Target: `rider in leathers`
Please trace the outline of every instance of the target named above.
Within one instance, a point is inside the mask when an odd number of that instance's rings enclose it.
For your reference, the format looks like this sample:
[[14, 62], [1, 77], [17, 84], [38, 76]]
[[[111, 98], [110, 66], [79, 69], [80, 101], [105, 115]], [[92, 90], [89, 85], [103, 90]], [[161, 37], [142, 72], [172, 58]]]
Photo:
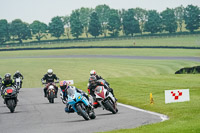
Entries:
[[[96, 102], [96, 97], [94, 93], [96, 87], [99, 86], [104, 86], [104, 88], [108, 90], [110, 92], [111, 92], [114, 97], [115, 97], [112, 87], [111, 89], [110, 87], [99, 80], [97, 80], [95, 76], [91, 76], [89, 80], [90, 84], [89, 83], [88, 90], [89, 94], [93, 97], [94, 102], [93, 103], [94, 108], [97, 108], [99, 105], [97, 101]], [[115, 99], [117, 100], [116, 97]]]
[[[59, 78], [54, 74], [53, 75], [53, 70], [52, 69], [48, 69], [47, 74], [46, 73], [42, 79], [41, 78], [42, 83], [47, 83], [46, 84], [50, 83], [54, 83], [54, 80], [58, 80], [56, 81], [59, 82]], [[44, 97], [47, 97], [46, 90], [47, 92], [47, 86], [45, 86], [44, 89]], [[56, 85], [54, 86], [56, 90], [55, 95], [57, 97], [58, 88]], [[46, 79], [46, 82], [45, 81]]]
[[67, 103], [68, 97], [68, 91], [67, 91], [70, 87], [74, 87], [78, 93], [79, 93], [85, 97], [86, 97], [89, 102], [89, 98], [87, 94], [88, 93], [86, 93], [80, 89], [77, 88], [73, 86], [68, 86], [70, 85], [66, 82], [68, 81], [61, 81], [60, 84], [61, 91], [63, 95], [62, 95], [61, 99], [64, 101], [62, 102], [66, 104], [65, 111], [65, 112], [69, 113], [73, 113], [74, 111], [72, 107], [72, 106]]
[[[18, 71], [17, 70], [13, 76], [14, 81], [15, 79], [21, 77], [22, 79], [20, 84], [20, 88], [22, 88], [22, 81], [24, 78], [22, 74]], [[16, 83], [15, 82], [15, 84], [16, 84]]]
[[[96, 74], [98, 73], [94, 70], [91, 70], [90, 73], [90, 77], [93, 76], [97, 77], [96, 78], [96, 80], [100, 80], [101, 79], [105, 81], [106, 84], [110, 89], [109, 84], [105, 79], [102, 79], [104, 78], [99, 75]], [[90, 84], [90, 80], [89, 78], [89, 82]]]
[[15, 88], [14, 84], [15, 86], [14, 80], [11, 79], [11, 75], [12, 74], [8, 73], [4, 75], [6, 76], [5, 77], [2, 81], [1, 94], [3, 97], [3, 92], [6, 87], [10, 87], [14, 86]]

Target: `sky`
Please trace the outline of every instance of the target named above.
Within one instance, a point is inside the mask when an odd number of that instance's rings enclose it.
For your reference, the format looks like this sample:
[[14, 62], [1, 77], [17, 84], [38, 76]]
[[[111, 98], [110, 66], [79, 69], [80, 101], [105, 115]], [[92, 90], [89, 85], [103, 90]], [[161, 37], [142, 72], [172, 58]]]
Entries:
[[160, 12], [164, 10], [168, 7], [169, 8], [174, 8], [178, 6], [182, 5], [185, 7], [190, 4], [192, 4], [200, 7], [200, 0], [0, 0], [0, 19], [7, 19], [9, 23], [15, 19], [21, 19], [21, 20], [30, 24], [31, 23], [35, 20], [38, 20], [47, 24], [50, 22], [53, 17], [57, 16], [61, 16], [70, 15], [73, 9], [74, 10], [83, 7], [95, 8], [98, 5], [104, 4], [108, 5], [112, 8], [117, 9], [126, 9], [139, 7], [148, 10], [154, 9]]

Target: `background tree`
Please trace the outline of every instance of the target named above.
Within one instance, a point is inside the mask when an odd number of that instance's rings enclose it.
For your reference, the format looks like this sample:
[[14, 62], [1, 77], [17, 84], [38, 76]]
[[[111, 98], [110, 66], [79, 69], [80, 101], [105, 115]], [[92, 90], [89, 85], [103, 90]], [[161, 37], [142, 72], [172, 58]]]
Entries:
[[1, 20], [0, 21], [0, 44], [2, 44], [9, 40], [10, 36], [9, 35], [9, 25], [7, 21], [8, 20], [3, 19]]
[[163, 27], [165, 31], [169, 31], [169, 33], [176, 32], [177, 28], [177, 24], [175, 14], [173, 9], [170, 9], [168, 8], [161, 13]]
[[99, 18], [96, 12], [93, 12], [90, 17], [89, 28], [88, 32], [93, 36], [96, 38], [97, 35], [98, 37], [101, 33], [101, 25], [99, 19]]
[[140, 30], [139, 21], [134, 18], [134, 10], [132, 9], [128, 9], [128, 11], [125, 11], [123, 15], [123, 26], [125, 34], [127, 35], [131, 34], [132, 37], [134, 33], [140, 33]]
[[79, 10], [74, 10], [76, 11], [72, 11], [72, 13], [70, 17], [71, 32], [72, 36], [76, 37], [78, 40], [79, 36], [83, 33], [83, 28], [82, 24], [80, 20], [80, 15]]
[[37, 21], [35, 21], [31, 24], [30, 25], [30, 29], [32, 30], [32, 34], [35, 35], [37, 40], [40, 41], [41, 39], [42, 38], [46, 36], [46, 33], [48, 28], [46, 24], [36, 20]]
[[68, 16], [63, 16], [62, 19], [64, 24], [64, 28], [65, 28], [68, 39], [70, 38], [70, 16], [66, 15]]
[[184, 21], [184, 8], [181, 4], [181, 6], [177, 7], [174, 9], [175, 13], [176, 21], [177, 21], [180, 32], [182, 32], [182, 29]]
[[64, 34], [64, 24], [61, 18], [62, 17], [57, 16], [53, 18], [52, 18], [50, 23], [49, 24], [49, 32], [51, 35], [52, 36], [56, 37], [58, 40], [61, 36], [62, 35]]
[[109, 31], [113, 32], [109, 34], [112, 36], [118, 36], [119, 32], [121, 29], [121, 21], [119, 15], [118, 10], [112, 9], [111, 8], [110, 13], [108, 20], [108, 26], [107, 26]]
[[[22, 39], [26, 40], [32, 37], [31, 32], [31, 31], [28, 24], [23, 22], [19, 19], [16, 19], [12, 21], [10, 25], [10, 33], [13, 37], [14, 39], [19, 41], [19, 43], [22, 43]], [[14, 38], [17, 37], [16, 39]]]
[[153, 34], [154, 33], [161, 32], [162, 30], [162, 22], [161, 18], [159, 14], [156, 10], [151, 10], [149, 11], [148, 12], [148, 18], [146, 23], [145, 24], [145, 31], [150, 32]]
[[80, 20], [84, 28], [84, 32], [87, 38], [88, 38], [88, 28], [89, 24], [90, 16], [93, 10], [94, 9], [86, 8], [82, 7], [80, 10]]
[[144, 25], [147, 20], [147, 11], [144, 9], [140, 8], [136, 8], [134, 9], [136, 21], [137, 19], [139, 21], [141, 34], [143, 33], [144, 29]]
[[101, 24], [102, 30], [102, 32], [104, 35], [105, 38], [107, 33], [107, 28], [108, 20], [110, 12], [110, 7], [109, 6], [104, 4], [105, 5], [100, 5], [96, 6], [95, 10], [98, 16], [99, 16], [99, 20]]
[[186, 29], [190, 30], [190, 32], [192, 32], [197, 29], [199, 28], [200, 24], [200, 10], [198, 6], [188, 5], [185, 9], [185, 13], [184, 18], [186, 26]]

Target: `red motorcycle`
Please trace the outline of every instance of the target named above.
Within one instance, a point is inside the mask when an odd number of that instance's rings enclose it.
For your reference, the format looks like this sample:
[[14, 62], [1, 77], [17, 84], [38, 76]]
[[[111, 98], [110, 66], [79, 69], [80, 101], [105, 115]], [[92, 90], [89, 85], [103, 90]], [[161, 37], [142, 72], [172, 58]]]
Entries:
[[47, 84], [46, 83], [47, 92], [46, 90], [47, 96], [48, 101], [49, 99], [49, 103], [54, 103], [54, 98], [56, 98], [56, 88], [55, 90], [56, 86], [56, 83], [59, 83], [57, 82], [53, 83], [55, 82], [51, 82]]

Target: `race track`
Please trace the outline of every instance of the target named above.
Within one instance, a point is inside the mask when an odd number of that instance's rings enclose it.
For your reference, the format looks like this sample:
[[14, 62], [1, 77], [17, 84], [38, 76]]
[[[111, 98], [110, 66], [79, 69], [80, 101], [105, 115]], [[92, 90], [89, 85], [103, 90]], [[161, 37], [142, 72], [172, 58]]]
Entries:
[[[22, 88], [22, 89], [19, 95], [19, 102], [16, 108], [15, 113], [10, 113], [3, 101], [0, 97], [0, 133], [9, 133], [13, 132], [18, 133], [53, 133], [57, 132], [64, 133], [64, 132], [75, 133], [79, 132], [84, 133], [89, 133], [107, 131], [121, 129], [130, 128], [134, 128], [142, 125], [159, 122], [163, 121], [160, 114], [155, 113], [133, 108], [129, 107], [121, 106], [121, 104], [118, 105], [119, 113], [114, 115], [111, 113], [100, 108], [95, 110], [97, 117], [93, 120], [85, 121], [82, 117], [77, 115], [76, 113], [70, 114], [65, 113], [64, 110], [65, 105], [61, 102], [60, 97], [56, 99], [54, 104], [49, 104], [47, 99], [43, 97], [43, 88]], [[200, 57], [171, 57], [137, 56], [131, 56], [97, 55], [66, 55], [58, 56], [52, 55], [54, 56], [37, 56], [15, 57], [0, 57], [0, 59], [40, 58], [105, 58], [128, 59], [134, 59], [157, 60], [183, 60], [200, 62]]]
[[117, 129], [128, 128], [132, 128], [147, 124], [154, 123], [162, 121], [162, 119], [158, 115], [136, 110], [130, 109], [126, 107], [120, 106], [118, 104], [119, 113], [115, 115], [111, 113], [100, 108], [95, 110], [97, 117], [93, 120], [86, 121], [80, 116], [75, 113], [71, 114], [65, 113], [64, 110], [65, 105], [62, 103], [60, 98], [56, 99], [54, 104], [50, 104], [47, 99], [43, 97], [43, 88], [22, 88], [18, 98], [19, 100], [15, 113], [10, 113], [9, 110], [3, 102], [2, 97], [0, 100], [0, 133], [9, 133], [13, 132], [18, 133], [54, 133], [58, 132], [62, 133], [66, 132], [71, 133], [75, 133], [79, 132], [84, 133], [91, 133], [96, 132], [107, 131]]

